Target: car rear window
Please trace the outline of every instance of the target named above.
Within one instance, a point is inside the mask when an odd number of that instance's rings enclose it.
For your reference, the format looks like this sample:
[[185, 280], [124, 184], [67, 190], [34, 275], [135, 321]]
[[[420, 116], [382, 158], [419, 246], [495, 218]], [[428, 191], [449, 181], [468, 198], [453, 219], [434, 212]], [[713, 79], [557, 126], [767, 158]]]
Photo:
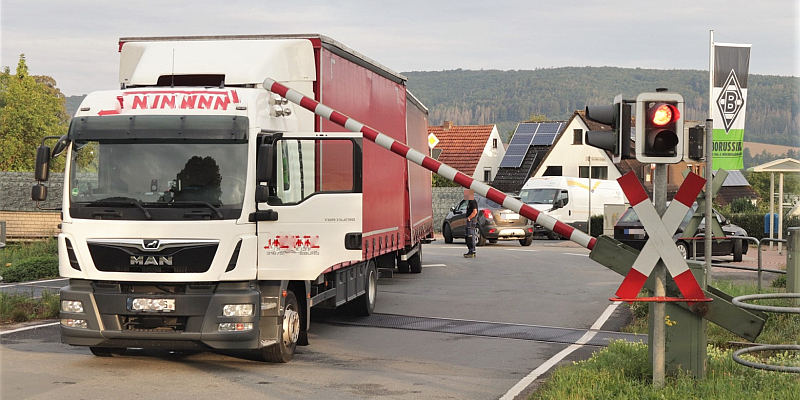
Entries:
[[499, 204], [487, 198], [483, 197], [475, 196], [479, 206], [479, 208], [488, 208], [495, 209], [502, 208], [502, 205]]
[[618, 222], [635, 222], [639, 221], [638, 215], [636, 213], [633, 208], [628, 208], [625, 213], [621, 216]]

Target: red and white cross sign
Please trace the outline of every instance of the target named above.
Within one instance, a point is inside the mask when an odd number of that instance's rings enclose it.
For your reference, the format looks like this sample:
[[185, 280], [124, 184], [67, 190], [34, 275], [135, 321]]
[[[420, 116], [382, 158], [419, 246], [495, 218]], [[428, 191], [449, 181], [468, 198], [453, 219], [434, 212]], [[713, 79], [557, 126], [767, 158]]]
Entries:
[[622, 299], [632, 299], [637, 296], [659, 260], [663, 261], [685, 299], [704, 300], [705, 295], [690, 270], [685, 260], [677, 248], [672, 237], [703, 187], [705, 183], [705, 179], [693, 173], [689, 173], [664, 214], [660, 217], [640, 182], [632, 171], [617, 180], [647, 232], [649, 238], [615, 295]]

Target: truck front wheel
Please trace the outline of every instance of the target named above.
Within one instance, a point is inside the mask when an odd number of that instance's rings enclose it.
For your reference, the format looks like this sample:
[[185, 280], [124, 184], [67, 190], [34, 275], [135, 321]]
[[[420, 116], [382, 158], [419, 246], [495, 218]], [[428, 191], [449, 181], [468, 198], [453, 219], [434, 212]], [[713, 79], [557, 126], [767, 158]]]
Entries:
[[297, 299], [291, 290], [287, 290], [284, 313], [279, 334], [278, 343], [265, 348], [260, 348], [261, 356], [264, 361], [278, 363], [286, 363], [292, 360], [298, 341], [300, 330], [300, 316]]

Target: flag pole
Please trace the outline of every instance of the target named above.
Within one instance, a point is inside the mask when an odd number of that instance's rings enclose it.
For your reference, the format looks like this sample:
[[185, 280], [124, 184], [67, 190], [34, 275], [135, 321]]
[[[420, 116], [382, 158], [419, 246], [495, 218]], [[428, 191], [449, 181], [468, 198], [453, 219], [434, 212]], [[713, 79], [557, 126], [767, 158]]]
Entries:
[[705, 176], [706, 180], [705, 195], [705, 217], [706, 225], [704, 243], [704, 258], [705, 266], [706, 284], [711, 284], [712, 280], [711, 250], [712, 246], [711, 222], [713, 217], [712, 205], [713, 201], [713, 140], [713, 110], [714, 64], [714, 31], [710, 29], [709, 64], [709, 110], [705, 125], [706, 135], [706, 171]]

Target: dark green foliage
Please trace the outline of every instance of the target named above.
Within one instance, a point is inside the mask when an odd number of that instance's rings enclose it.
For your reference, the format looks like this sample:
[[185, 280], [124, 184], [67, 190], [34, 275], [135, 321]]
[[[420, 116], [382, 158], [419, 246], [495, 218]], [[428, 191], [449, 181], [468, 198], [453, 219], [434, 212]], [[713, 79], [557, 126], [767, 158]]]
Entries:
[[749, 199], [743, 198], [739, 198], [732, 201], [730, 205], [730, 209], [731, 213], [745, 213], [756, 212], [758, 211], [758, 207], [752, 203]]
[[591, 234], [593, 237], [597, 237], [603, 234], [604, 224], [604, 215], [593, 215], [590, 220], [591, 224]]
[[[691, 121], [705, 121], [708, 110], [708, 75], [706, 71], [692, 70], [658, 70], [605, 67], [566, 67], [549, 69], [504, 71], [496, 70], [464, 70], [404, 72], [409, 78], [408, 87], [430, 110], [430, 125], [439, 125], [446, 119], [458, 124], [497, 124], [499, 133], [513, 131], [519, 122], [527, 120], [532, 114], [543, 115], [552, 120], [567, 120], [575, 110], [583, 110], [587, 104], [611, 104], [618, 93], [626, 99], [632, 99], [641, 92], [651, 92], [660, 87], [682, 94], [686, 102], [686, 120]], [[747, 141], [785, 145], [800, 146], [800, 94], [797, 90], [800, 78], [762, 75], [750, 75], [745, 136]]]
[[58, 257], [50, 255], [39, 256], [31, 257], [15, 263], [10, 267], [2, 269], [2, 277], [5, 282], [22, 282], [48, 278], [57, 277], [59, 273], [58, 268]]
[[[750, 212], [746, 213], [730, 214], [728, 217], [731, 222], [732, 223], [741, 227], [746, 230], [749, 236], [759, 239], [770, 236], [768, 234], [764, 234], [764, 219], [765, 213], [761, 212]], [[783, 224], [783, 238], [787, 238], [788, 228], [800, 226], [800, 217], [796, 216], [790, 216], [788, 217], [784, 217]], [[777, 232], [775, 232], [775, 236], [777, 239]]]

